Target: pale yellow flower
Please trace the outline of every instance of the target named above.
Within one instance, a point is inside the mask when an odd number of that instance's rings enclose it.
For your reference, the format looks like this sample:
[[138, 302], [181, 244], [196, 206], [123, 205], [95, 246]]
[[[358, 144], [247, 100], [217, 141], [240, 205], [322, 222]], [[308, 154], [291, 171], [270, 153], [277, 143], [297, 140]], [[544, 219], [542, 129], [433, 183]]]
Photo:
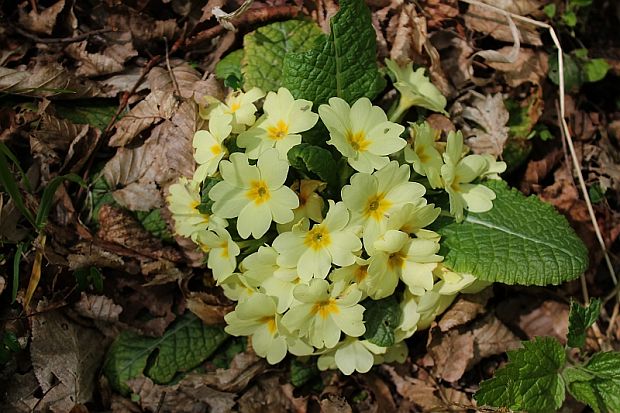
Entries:
[[427, 177], [432, 188], [438, 188], [442, 186], [441, 176], [440, 175], [443, 162], [441, 155], [435, 145], [439, 132], [432, 129], [428, 123], [425, 122], [421, 124], [411, 124], [410, 134], [411, 132], [412, 144], [405, 147], [404, 154], [405, 160], [413, 165], [414, 170], [419, 174]]
[[233, 117], [228, 114], [217, 114], [212, 116], [209, 125], [209, 131], [203, 130], [199, 130], [194, 134], [193, 145], [195, 149], [194, 158], [199, 165], [194, 174], [194, 180], [201, 182], [208, 176], [212, 176], [216, 173], [220, 160], [226, 155], [227, 150], [223, 143], [230, 133], [232, 129], [230, 123]]
[[211, 105], [205, 110], [201, 110], [201, 116], [207, 120], [218, 114], [227, 114], [232, 116], [231, 124], [233, 133], [237, 134], [245, 131], [247, 127], [253, 126], [256, 120], [255, 114], [257, 109], [254, 103], [266, 94], [258, 88], [254, 87], [247, 92], [237, 91], [233, 91], [228, 95], [223, 103], [214, 99], [210, 99], [216, 103]]

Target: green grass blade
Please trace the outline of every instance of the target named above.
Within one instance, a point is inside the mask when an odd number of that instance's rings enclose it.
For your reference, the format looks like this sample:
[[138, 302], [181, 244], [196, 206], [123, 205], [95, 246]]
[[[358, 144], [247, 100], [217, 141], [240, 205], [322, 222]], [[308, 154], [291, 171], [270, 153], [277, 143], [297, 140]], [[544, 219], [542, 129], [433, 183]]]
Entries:
[[84, 182], [78, 175], [72, 173], [65, 175], [55, 177], [49, 182], [43, 193], [40, 204], [35, 221], [35, 225], [37, 229], [41, 230], [44, 226], [50, 211], [56, 191], [61, 183], [66, 180], [77, 183], [82, 186], [86, 186]]
[[4, 153], [4, 155], [10, 159], [18, 169], [19, 172], [25, 184], [28, 191], [32, 192], [32, 186], [25, 172], [21, 167], [17, 158], [11, 151], [4, 143], [0, 142], [0, 152]]
[[12, 286], [11, 305], [15, 302], [18, 290], [19, 284], [19, 274], [20, 270], [19, 266], [23, 252], [28, 248], [28, 244], [24, 242], [25, 243], [19, 243], [17, 246], [13, 261], [13, 275]]
[[35, 227], [35, 221], [30, 211], [25, 207], [24, 201], [17, 184], [8, 166], [8, 161], [4, 152], [0, 150], [0, 185], [2, 185], [6, 191], [13, 200], [17, 208], [28, 221]]

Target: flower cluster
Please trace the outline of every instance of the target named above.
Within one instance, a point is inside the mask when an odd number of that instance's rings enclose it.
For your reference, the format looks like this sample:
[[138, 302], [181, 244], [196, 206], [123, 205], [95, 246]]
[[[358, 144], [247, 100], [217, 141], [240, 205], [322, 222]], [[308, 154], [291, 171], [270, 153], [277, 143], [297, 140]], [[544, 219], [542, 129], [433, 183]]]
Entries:
[[[484, 211], [491, 208], [495, 193], [477, 182], [483, 178], [494, 177], [506, 166], [480, 155], [466, 155], [461, 133], [450, 133], [443, 144], [438, 133], [425, 124], [410, 125], [411, 140], [404, 139], [405, 126], [389, 121], [384, 111], [363, 97], [351, 105], [335, 96], [312, 112], [313, 102], [294, 98], [286, 88], [266, 94], [255, 88], [245, 93], [235, 92], [223, 102], [214, 102], [200, 114], [208, 120], [208, 130], [197, 131], [193, 139], [194, 157], [198, 166], [192, 180], [182, 178], [169, 188], [168, 204], [174, 218], [176, 234], [190, 238], [208, 255], [207, 265], [228, 298], [238, 302], [234, 311], [225, 316], [228, 334], [251, 337], [253, 350], [271, 364], [281, 361], [288, 352], [300, 356], [317, 355], [320, 369], [337, 368], [346, 374], [368, 371], [375, 363], [403, 360], [408, 350], [403, 341], [417, 330], [428, 327], [436, 315], [444, 311], [458, 293], [481, 288], [485, 285], [468, 274], [457, 273], [442, 264], [439, 235], [428, 228], [442, 212], [425, 198], [428, 188], [443, 190], [449, 195], [451, 215], [461, 221], [465, 210]], [[326, 189], [326, 184], [291, 166], [287, 155], [319, 121], [328, 129], [323, 147], [340, 156], [353, 170], [342, 187]], [[367, 332], [366, 302], [396, 296], [400, 314], [392, 343], [378, 343]], [[442, 104], [437, 96], [414, 99], [408, 89], [409, 103]], [[257, 114], [256, 102], [264, 97], [261, 114]], [[398, 68], [400, 77], [410, 68]]]

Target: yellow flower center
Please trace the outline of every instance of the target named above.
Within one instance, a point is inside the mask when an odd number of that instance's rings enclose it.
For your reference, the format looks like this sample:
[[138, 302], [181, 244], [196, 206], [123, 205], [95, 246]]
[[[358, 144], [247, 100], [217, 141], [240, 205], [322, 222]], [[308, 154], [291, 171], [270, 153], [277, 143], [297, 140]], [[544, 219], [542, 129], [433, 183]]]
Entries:
[[271, 316], [267, 316], [260, 319], [261, 323], [266, 324], [269, 331], [272, 335], [275, 334], [275, 333], [277, 329], [276, 324], [275, 317]]
[[328, 300], [323, 302], [319, 302], [313, 305], [311, 312], [314, 315], [318, 314], [322, 319], [326, 319], [330, 314], [338, 314], [340, 311], [335, 299], [331, 298]]
[[270, 192], [265, 181], [263, 180], [256, 181], [251, 181], [250, 185], [250, 189], [246, 192], [246, 196], [252, 201], [256, 204], [259, 205], [266, 202], [270, 199]]
[[287, 123], [283, 120], [279, 120], [275, 126], [271, 126], [267, 128], [267, 132], [269, 137], [273, 140], [279, 140], [283, 138], [288, 135], [288, 130], [289, 128]]
[[367, 204], [364, 213], [365, 218], [371, 217], [377, 221], [382, 220], [385, 216], [386, 212], [391, 208], [392, 204], [389, 200], [385, 199], [385, 194], [381, 193], [372, 196], [368, 198]]
[[241, 104], [237, 101], [235, 101], [231, 104], [230, 109], [231, 114], [236, 112], [241, 106]]
[[368, 273], [368, 265], [363, 265], [365, 266], [359, 266], [356, 270], [354, 274], [354, 277], [356, 281], [356, 283], [360, 283], [367, 277]]
[[421, 163], [427, 163], [430, 159], [430, 158], [427, 154], [422, 145], [416, 147], [415, 152], [420, 160]]
[[394, 253], [393, 253], [389, 256], [388, 261], [388, 267], [392, 270], [399, 269], [403, 267], [405, 262], [405, 256], [399, 251]]
[[351, 146], [354, 150], [359, 152], [363, 152], [367, 150], [371, 142], [366, 139], [364, 131], [361, 131], [354, 133], [351, 131], [347, 131], [347, 137], [346, 135], [347, 140]]
[[320, 250], [326, 247], [331, 244], [331, 238], [329, 232], [321, 225], [315, 225], [307, 234], [303, 243], [310, 248], [316, 251]]
[[212, 154], [216, 156], [222, 153], [222, 148], [220, 144], [216, 144], [212, 146], [211, 146], [210, 150]]
[[224, 258], [228, 258], [229, 256], [228, 242], [227, 241], [223, 241], [220, 245], [221, 250], [222, 248], [221, 256]]

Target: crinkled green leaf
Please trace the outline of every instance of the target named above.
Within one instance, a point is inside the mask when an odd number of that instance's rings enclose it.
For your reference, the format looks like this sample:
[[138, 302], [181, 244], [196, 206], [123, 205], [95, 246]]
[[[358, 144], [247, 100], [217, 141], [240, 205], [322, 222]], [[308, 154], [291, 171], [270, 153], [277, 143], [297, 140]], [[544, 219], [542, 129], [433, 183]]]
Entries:
[[309, 50], [319, 38], [325, 37], [319, 28], [313, 21], [290, 20], [282, 22], [277, 22], [260, 28], [244, 37], [244, 50], [245, 54], [241, 70], [244, 76], [244, 88], [248, 90], [256, 86], [264, 91], [275, 91], [282, 85], [283, 63], [286, 53], [301, 52]]
[[391, 296], [377, 301], [370, 299], [366, 300], [363, 304], [365, 308], [364, 319], [366, 327], [366, 331], [364, 335], [365, 339], [374, 344], [383, 347], [388, 347], [394, 345], [395, 341], [394, 331], [400, 322], [401, 309], [398, 302], [394, 296]]
[[313, 178], [317, 178], [331, 186], [338, 184], [338, 171], [337, 164], [332, 155], [327, 149], [303, 143], [292, 147], [287, 154], [290, 165], [295, 169], [304, 175]]
[[155, 209], [147, 212], [145, 211], [136, 211], [136, 216], [141, 223], [144, 228], [157, 237], [165, 241], [173, 241], [173, 236], [169, 230], [166, 222], [161, 215], [161, 209]]
[[171, 381], [177, 372], [187, 371], [197, 366], [210, 356], [228, 337], [221, 327], [206, 326], [194, 315], [188, 313], [173, 324], [162, 337], [157, 338], [143, 337], [131, 332], [126, 331], [120, 334], [109, 349], [103, 368], [104, 373], [114, 389], [126, 395], [129, 391], [127, 381], [143, 373], [157, 383], [166, 383]]
[[616, 352], [604, 352], [594, 354], [592, 358], [587, 362], [583, 369], [592, 375], [591, 378], [586, 377], [582, 380], [576, 380], [568, 383], [569, 392], [577, 399], [589, 405], [596, 413], [609, 413], [620, 412], [620, 353]]
[[328, 39], [311, 50], [301, 53], [288, 53], [284, 60], [283, 85], [289, 89], [295, 97], [312, 101], [317, 105], [324, 103], [331, 97], [337, 96], [351, 103], [364, 96], [373, 99], [385, 86], [385, 79], [379, 74], [376, 61], [376, 35], [372, 25], [370, 12], [363, 0], [341, 0], [339, 12], [330, 20], [331, 33]]
[[569, 320], [569, 326], [567, 338], [567, 345], [574, 348], [579, 348], [583, 347], [585, 343], [586, 333], [587, 329], [596, 321], [599, 315], [601, 303], [600, 299], [594, 299], [587, 307], [583, 307], [574, 301], [571, 301]]
[[544, 203], [534, 196], [526, 197], [515, 189], [510, 189], [504, 181], [493, 180], [485, 183], [497, 196], [490, 211], [483, 213], [468, 213], [462, 223], [451, 221], [446, 224], [446, 218], [437, 221], [436, 229], [442, 236], [442, 252], [447, 266], [459, 272], [470, 273], [485, 281], [500, 282], [508, 284], [537, 285], [557, 284], [576, 278], [587, 268], [588, 252], [584, 244], [567, 222], [552, 206]]
[[514, 410], [535, 413], [555, 412], [561, 405], [565, 397], [565, 388], [560, 373], [566, 362], [566, 357], [564, 349], [558, 341], [548, 336], [523, 343], [524, 348], [508, 352], [509, 361], [507, 365], [496, 371], [495, 377], [482, 382], [475, 398], [479, 405], [485, 405], [497, 407], [504, 407]]
[[296, 387], [302, 386], [315, 377], [319, 376], [319, 371], [315, 362], [311, 361], [307, 362], [303, 362], [296, 359], [292, 359], [290, 366], [290, 378], [291, 384]]
[[223, 58], [216, 64], [215, 69], [215, 74], [217, 78], [221, 80], [225, 80], [230, 77], [233, 76], [240, 80], [243, 78], [241, 70], [241, 63], [244, 56], [244, 49], [239, 49], [230, 53]]
[[[581, 73], [577, 60], [569, 54], [564, 54], [563, 57], [564, 80], [565, 88], [568, 91], [579, 88], [582, 84]], [[549, 63], [549, 68], [548, 75], [550, 79], [554, 84], [559, 85], [559, 66], [556, 52], [550, 54]]]
[[74, 101], [70, 103], [59, 102], [53, 107], [60, 117], [76, 124], [88, 124], [100, 130], [104, 130], [116, 113], [118, 107], [118, 103], [111, 102], [108, 100], [88, 100], [84, 101]]

